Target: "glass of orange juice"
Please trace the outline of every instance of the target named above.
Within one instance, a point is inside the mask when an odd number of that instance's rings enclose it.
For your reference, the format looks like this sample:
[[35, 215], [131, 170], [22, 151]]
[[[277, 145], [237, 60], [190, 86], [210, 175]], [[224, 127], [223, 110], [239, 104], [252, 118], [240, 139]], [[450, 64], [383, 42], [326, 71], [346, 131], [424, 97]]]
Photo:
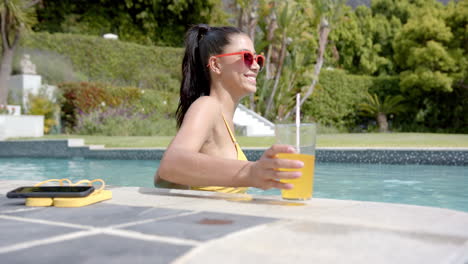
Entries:
[[316, 132], [316, 123], [305, 123], [299, 125], [299, 134], [296, 132], [298, 128], [295, 124], [276, 124], [275, 129], [276, 142], [279, 144], [287, 144], [295, 147], [297, 153], [280, 153], [275, 157], [282, 159], [298, 160], [304, 162], [304, 167], [300, 169], [279, 169], [283, 171], [302, 171], [302, 177], [295, 179], [282, 179], [281, 182], [293, 184], [293, 188], [289, 190], [282, 190], [282, 199], [299, 200], [306, 200], [312, 198], [315, 158]]

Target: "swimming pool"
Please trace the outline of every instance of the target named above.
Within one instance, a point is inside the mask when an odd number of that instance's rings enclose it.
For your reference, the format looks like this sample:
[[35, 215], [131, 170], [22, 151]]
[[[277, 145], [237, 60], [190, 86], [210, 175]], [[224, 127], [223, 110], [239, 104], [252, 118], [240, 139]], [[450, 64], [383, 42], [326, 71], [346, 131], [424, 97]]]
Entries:
[[[314, 197], [324, 198], [399, 203], [448, 208], [468, 212], [468, 167], [460, 166], [410, 165], [387, 165], [365, 164], [335, 163], [316, 163]], [[160, 161], [148, 160], [115, 160], [81, 159], [0, 158], [0, 180], [28, 180], [41, 181], [52, 178], [69, 178], [73, 180], [84, 179], [102, 178], [110, 185], [152, 187], [154, 175]], [[280, 190], [273, 190], [263, 191], [252, 187], [248, 193], [266, 195], [280, 195]]]

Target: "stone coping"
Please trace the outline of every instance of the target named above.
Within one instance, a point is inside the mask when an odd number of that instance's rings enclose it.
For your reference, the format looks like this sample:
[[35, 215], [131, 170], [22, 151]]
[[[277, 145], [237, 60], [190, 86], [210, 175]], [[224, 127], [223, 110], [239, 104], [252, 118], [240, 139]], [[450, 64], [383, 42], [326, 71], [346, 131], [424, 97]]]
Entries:
[[468, 263], [468, 213], [446, 209], [410, 205], [314, 198], [304, 202], [291, 202], [272, 196], [258, 196], [179, 190], [132, 187], [108, 187], [113, 193], [113, 199], [100, 203], [80, 208], [36, 208], [24, 207], [22, 199], [7, 199], [2, 195], [16, 187], [34, 184], [29, 181], [0, 181], [0, 259], [6, 263], [63, 263], [63, 258], [72, 263], [214, 263], [428, 263]]
[[[468, 166], [468, 148], [397, 148], [345, 147], [341, 148], [330, 147], [326, 148], [317, 148], [316, 153], [316, 162], [357, 163], [380, 164], [413, 164], [436, 165], [445, 165]], [[103, 146], [86, 146], [83, 139], [66, 139], [64, 140], [29, 140], [7, 141], [0, 141], [0, 157], [69, 158], [77, 157], [101, 159], [129, 159], [154, 160], [161, 159], [165, 150], [164, 148], [106, 148]], [[260, 158], [266, 148], [243, 148], [244, 152], [249, 160], [254, 161]]]

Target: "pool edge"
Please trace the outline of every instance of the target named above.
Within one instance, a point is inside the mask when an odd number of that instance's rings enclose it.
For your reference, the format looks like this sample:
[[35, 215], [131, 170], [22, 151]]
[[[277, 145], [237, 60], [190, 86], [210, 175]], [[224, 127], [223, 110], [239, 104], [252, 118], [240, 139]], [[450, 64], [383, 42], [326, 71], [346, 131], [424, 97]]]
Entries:
[[[317, 148], [316, 153], [316, 162], [352, 163], [383, 164], [408, 164], [468, 166], [468, 148], [379, 148], [361, 147], [351, 148], [347, 147], [339, 148], [330, 147], [328, 148]], [[106, 148], [102, 146], [85, 145], [83, 140], [79, 139], [65, 139], [63, 140], [32, 140], [0, 141], [0, 157], [23, 157], [46, 158], [76, 158], [74, 157], [97, 159], [117, 159], [140, 160], [157, 160], [162, 158], [165, 148]], [[259, 159], [265, 150], [265, 148], [243, 148], [246, 155], [249, 160], [254, 161]]]

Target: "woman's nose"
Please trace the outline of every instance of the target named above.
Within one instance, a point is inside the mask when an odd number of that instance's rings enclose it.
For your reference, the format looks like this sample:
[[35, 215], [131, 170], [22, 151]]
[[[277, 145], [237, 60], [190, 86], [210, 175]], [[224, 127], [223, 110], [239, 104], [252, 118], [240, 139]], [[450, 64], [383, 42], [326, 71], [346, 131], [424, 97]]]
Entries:
[[258, 71], [260, 70], [260, 66], [255, 58], [254, 61], [252, 64], [251, 69]]

